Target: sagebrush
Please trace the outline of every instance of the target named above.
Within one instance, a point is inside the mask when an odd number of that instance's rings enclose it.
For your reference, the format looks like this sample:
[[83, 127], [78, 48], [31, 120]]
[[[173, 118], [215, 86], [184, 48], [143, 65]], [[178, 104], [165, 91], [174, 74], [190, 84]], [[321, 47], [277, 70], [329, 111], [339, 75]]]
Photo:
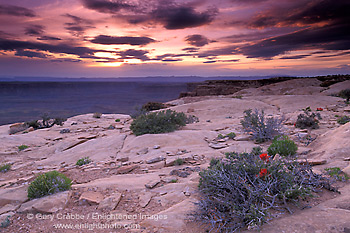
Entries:
[[213, 159], [210, 164], [209, 168], [200, 172], [200, 181], [199, 186], [200, 200], [197, 204], [197, 211], [190, 215], [193, 221], [200, 221], [211, 227], [211, 231], [220, 232], [234, 232], [243, 228], [257, 228], [272, 218], [270, 211], [271, 209], [278, 210], [288, 209], [288, 203], [297, 203], [298, 200], [311, 196], [313, 191], [326, 187], [327, 188], [331, 187], [328, 179], [320, 175], [313, 173], [310, 166], [297, 163], [292, 160], [281, 158], [277, 160], [273, 160], [266, 154], [257, 155], [256, 152], [260, 151], [260, 147], [249, 153], [227, 153], [225, 159]]
[[181, 112], [177, 112], [172, 110], [165, 110], [167, 111], [152, 112], [138, 116], [131, 124], [130, 128], [135, 135], [137, 136], [145, 134], [156, 134], [161, 133], [172, 132], [176, 130], [180, 127], [186, 125], [187, 118], [185, 114]]
[[45, 173], [38, 176], [35, 180], [31, 182], [28, 188], [28, 198], [32, 199], [41, 197], [68, 190], [71, 188], [71, 183], [72, 181], [63, 174], [60, 173], [56, 171], [52, 171]]
[[319, 120], [322, 119], [320, 113], [315, 113], [310, 109], [312, 108], [308, 107], [304, 109], [303, 110], [304, 113], [299, 114], [296, 121], [295, 126], [295, 127], [303, 129], [309, 128], [311, 129], [315, 129], [319, 128]]
[[249, 109], [244, 111], [244, 119], [240, 121], [245, 131], [251, 133], [253, 138], [256, 142], [260, 143], [271, 140], [276, 136], [281, 135], [282, 133], [282, 124], [284, 121], [284, 117], [278, 118], [271, 117], [267, 118], [265, 117], [264, 110], [260, 110], [262, 111], [260, 113], [258, 109], [255, 109], [253, 113], [252, 109]]

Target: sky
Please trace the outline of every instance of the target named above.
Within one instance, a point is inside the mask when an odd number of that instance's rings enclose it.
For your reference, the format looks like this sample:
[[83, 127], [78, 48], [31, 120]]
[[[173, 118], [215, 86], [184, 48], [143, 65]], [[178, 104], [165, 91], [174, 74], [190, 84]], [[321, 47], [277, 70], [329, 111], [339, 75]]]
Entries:
[[0, 77], [22, 76], [55, 77], [133, 77], [156, 76], [247, 76], [281, 75], [308, 76], [350, 73], [350, 0], [184, 0], [34, 0], [0, 0]]

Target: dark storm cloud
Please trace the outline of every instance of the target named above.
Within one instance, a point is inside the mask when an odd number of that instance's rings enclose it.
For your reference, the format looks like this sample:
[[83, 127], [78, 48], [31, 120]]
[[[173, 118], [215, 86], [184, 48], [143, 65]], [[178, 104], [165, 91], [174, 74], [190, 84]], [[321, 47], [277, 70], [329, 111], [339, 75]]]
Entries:
[[120, 51], [115, 54], [121, 56], [121, 59], [138, 59], [142, 61], [147, 61], [151, 59], [145, 54], [148, 54], [149, 52], [145, 50], [140, 50], [128, 49], [130, 50]]
[[70, 14], [66, 14], [62, 16], [64, 16], [69, 18], [73, 21], [71, 22], [65, 23], [66, 27], [64, 28], [66, 29], [74, 36], [78, 37], [83, 35], [87, 29], [89, 29], [94, 28], [93, 23], [91, 20], [80, 18], [82, 17], [75, 16]]
[[316, 28], [310, 28], [284, 35], [275, 37], [261, 41], [251, 45], [244, 46], [239, 49], [239, 52], [245, 55], [250, 58], [270, 58], [283, 53], [290, 51], [309, 49], [330, 50], [346, 50], [350, 49], [350, 24], [341, 24], [339, 25], [333, 25]]
[[328, 24], [332, 24], [342, 22], [349, 22], [350, 18], [350, 2], [347, 0], [340, 0], [336, 1], [330, 0], [314, 0], [312, 1], [299, 1], [293, 2], [294, 6], [290, 4], [286, 5], [281, 4], [281, 6], [272, 8], [265, 11], [260, 12], [247, 23], [250, 27], [257, 28], [261, 28], [272, 27], [280, 25], [285, 26], [291, 26], [295, 25], [304, 26], [315, 24], [323, 22]]
[[42, 36], [36, 39], [39, 40], [49, 40], [53, 41], [62, 40], [60, 38], [49, 36]]
[[205, 61], [202, 63], [208, 64], [212, 63], [216, 63], [218, 61], [214, 60], [208, 60], [210, 61]]
[[65, 58], [63, 59], [52, 59], [49, 61], [54, 62], [74, 62], [75, 63], [83, 61], [79, 59]]
[[65, 44], [54, 45], [36, 42], [20, 41], [16, 40], [0, 39], [0, 50], [7, 51], [17, 51], [17, 52], [28, 49], [30, 50], [34, 50], [43, 51], [54, 53], [60, 53], [76, 55], [80, 57], [91, 55], [89, 56], [93, 56], [94, 53], [99, 51], [100, 50], [95, 50], [85, 47], [78, 47], [72, 46]]
[[140, 45], [148, 45], [146, 44], [157, 42], [153, 39], [148, 37], [126, 37], [128, 36], [117, 37], [104, 35], [100, 35], [91, 40], [92, 43], [107, 45], [119, 44]]
[[86, 8], [97, 11], [103, 13], [109, 13], [113, 14], [123, 9], [133, 9], [135, 6], [129, 4], [119, 0], [114, 1], [100, 0], [83, 0], [83, 3]]
[[23, 50], [19, 50], [14, 54], [17, 56], [23, 56], [31, 58], [46, 58], [49, 56], [45, 54], [40, 52], [27, 51]]
[[185, 38], [185, 41], [189, 44], [193, 46], [200, 47], [204, 46], [210, 43], [211, 41], [206, 37], [202, 35], [196, 34], [192, 35], [190, 35]]
[[280, 59], [289, 60], [300, 59], [311, 56], [309, 55], [296, 55], [294, 56], [285, 56], [280, 58]]
[[0, 5], [0, 15], [6, 15], [19, 16], [32, 17], [36, 17], [35, 12], [29, 9], [22, 7], [10, 5]]
[[199, 51], [199, 48], [193, 47], [186, 47], [188, 48], [183, 48], [182, 50], [188, 53], [195, 53]]
[[160, 61], [167, 62], [174, 62], [181, 61], [184, 59], [178, 58], [166, 58], [168, 59], [163, 59]]
[[146, 2], [139, 1], [139, 3], [134, 5], [127, 3], [124, 1], [90, 0], [82, 0], [85, 7], [95, 10], [99, 12], [112, 14], [114, 18], [127, 21], [131, 24], [138, 24], [142, 23], [153, 24], [161, 24], [167, 29], [172, 30], [196, 27], [202, 26], [211, 23], [217, 14], [218, 12], [217, 8], [210, 8], [203, 12], [199, 12], [195, 10], [195, 4], [180, 4], [173, 1], [160, 1]]
[[41, 35], [44, 31], [44, 26], [40, 25], [31, 25], [25, 28], [25, 33], [26, 35], [35, 36]]
[[165, 5], [166, 6], [161, 6], [157, 9], [151, 13], [155, 21], [161, 23], [167, 29], [171, 30], [189, 28], [202, 26], [211, 23], [214, 19], [218, 12], [217, 8], [208, 9], [207, 11], [200, 13], [201, 12], [196, 12], [194, 8], [187, 6]]

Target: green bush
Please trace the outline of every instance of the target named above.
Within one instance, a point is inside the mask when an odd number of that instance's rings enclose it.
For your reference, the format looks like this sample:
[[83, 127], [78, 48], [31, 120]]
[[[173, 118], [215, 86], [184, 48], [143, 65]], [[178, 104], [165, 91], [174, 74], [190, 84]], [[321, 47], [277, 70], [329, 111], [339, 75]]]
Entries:
[[165, 110], [167, 111], [153, 112], [149, 113], [138, 116], [131, 124], [130, 128], [136, 136], [147, 134], [156, 134], [161, 133], [172, 132], [176, 130], [181, 126], [186, 126], [186, 115], [181, 112], [179, 113], [172, 110]]
[[276, 136], [280, 135], [281, 133], [282, 128], [282, 124], [285, 120], [282, 118], [273, 118], [275, 117], [265, 118], [265, 116], [264, 112], [262, 109], [261, 114], [256, 108], [254, 112], [252, 112], [252, 109], [249, 109], [244, 111], [244, 119], [240, 121], [245, 131], [251, 133], [253, 138], [256, 142], [260, 143], [271, 140]]
[[226, 137], [228, 137], [230, 139], [234, 139], [236, 136], [237, 135], [233, 132], [231, 132], [227, 134]]
[[31, 183], [28, 188], [28, 198], [32, 199], [37, 198], [38, 198], [56, 193], [63, 191], [68, 190], [71, 188], [71, 183], [72, 181], [63, 174], [60, 173], [56, 171], [51, 171], [40, 175], [32, 182]]
[[8, 164], [1, 165], [0, 168], [0, 172], [3, 172], [4, 173], [10, 170], [11, 166], [12, 165], [8, 163]]
[[122, 120], [118, 119], [115, 119], [115, 122], [120, 122]]
[[296, 144], [286, 136], [281, 136], [283, 137], [275, 137], [275, 138], [270, 146], [267, 151], [270, 156], [274, 156], [277, 154], [281, 155], [282, 156], [292, 156], [296, 154], [298, 148]]
[[342, 124], [342, 125], [348, 123], [350, 121], [350, 117], [346, 116], [341, 116], [343, 117], [339, 117], [337, 120], [337, 123]]
[[18, 145], [18, 150], [21, 151], [26, 149], [29, 147], [26, 145], [20, 145], [19, 147]]
[[91, 161], [89, 157], [83, 157], [85, 158], [80, 158], [76, 163], [76, 165], [81, 166], [87, 164], [89, 164]]
[[296, 128], [306, 129], [307, 128], [315, 129], [319, 128], [318, 122], [319, 124], [319, 119], [322, 119], [320, 113], [316, 113], [312, 112], [310, 107], [305, 108], [307, 109], [301, 109], [305, 112], [300, 114], [299, 114], [296, 122], [295, 125]]
[[209, 168], [200, 172], [199, 192], [200, 196], [200, 200], [197, 204], [197, 209], [192, 215], [192, 221], [200, 221], [213, 228], [209, 232], [233, 232], [238, 231], [242, 228], [257, 228], [272, 218], [271, 209], [274, 214], [284, 208], [288, 209], [289, 203], [293, 203], [312, 195], [312, 191], [325, 187], [336, 190], [330, 184], [328, 179], [320, 175], [313, 173], [309, 165], [300, 165], [299, 163], [282, 158], [269, 161], [269, 156], [266, 154], [255, 155], [259, 149], [255, 149], [254, 153], [227, 153], [225, 159], [213, 159], [210, 163]]
[[149, 102], [145, 104], [144, 104], [141, 109], [141, 110], [145, 111], [149, 112], [147, 111], [152, 111], [166, 108], [166, 105], [162, 103], [158, 102]]
[[175, 165], [178, 166], [183, 165], [184, 164], [184, 160], [180, 158], [179, 157], [176, 161], [175, 159]]

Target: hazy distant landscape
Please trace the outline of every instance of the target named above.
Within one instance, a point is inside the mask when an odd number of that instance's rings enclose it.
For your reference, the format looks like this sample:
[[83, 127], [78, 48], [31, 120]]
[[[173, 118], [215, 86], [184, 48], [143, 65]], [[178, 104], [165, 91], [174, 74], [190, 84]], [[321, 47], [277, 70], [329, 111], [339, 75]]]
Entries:
[[173, 83], [171, 82], [164, 83], [144, 82], [0, 82], [0, 125], [24, 121], [39, 119], [44, 113], [48, 113], [51, 117], [67, 117], [79, 114], [90, 113], [94, 112], [130, 114], [139, 106], [149, 101], [167, 101], [177, 98], [182, 91], [186, 91], [187, 87], [186, 83], [182, 82]]

